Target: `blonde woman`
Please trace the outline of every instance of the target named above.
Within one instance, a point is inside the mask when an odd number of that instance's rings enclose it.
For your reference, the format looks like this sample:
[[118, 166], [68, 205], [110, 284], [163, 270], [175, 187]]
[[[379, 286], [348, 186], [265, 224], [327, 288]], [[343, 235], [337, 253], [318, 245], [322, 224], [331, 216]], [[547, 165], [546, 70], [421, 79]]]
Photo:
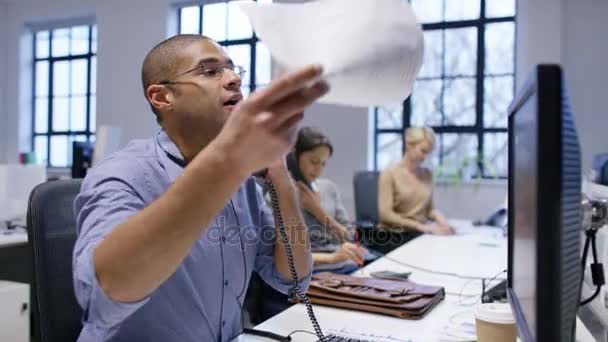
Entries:
[[433, 208], [433, 178], [432, 173], [429, 169], [422, 166], [435, 147], [435, 135], [432, 129], [427, 127], [412, 127], [405, 131], [406, 152], [402, 160], [390, 166], [381, 173], [379, 184], [379, 215], [382, 226], [391, 232], [401, 234], [398, 242], [404, 243], [421, 233], [427, 233], [444, 235], [453, 234], [453, 229], [442, 214], [437, 210]]

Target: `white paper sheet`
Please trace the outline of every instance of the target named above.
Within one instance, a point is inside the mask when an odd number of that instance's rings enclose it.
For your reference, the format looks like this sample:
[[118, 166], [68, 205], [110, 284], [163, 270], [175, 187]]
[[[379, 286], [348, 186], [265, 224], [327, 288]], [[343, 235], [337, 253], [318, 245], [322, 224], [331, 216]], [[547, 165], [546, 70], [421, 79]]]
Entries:
[[409, 4], [401, 0], [321, 0], [307, 3], [276, 3], [270, 4], [240, 1], [239, 5], [248, 17], [256, 33], [269, 49], [274, 59], [288, 71], [314, 62], [324, 65], [326, 79], [330, 84], [332, 90], [318, 102], [365, 107], [379, 105], [398, 104], [408, 97], [411, 93], [416, 76], [422, 66], [423, 48], [423, 37], [422, 30]]

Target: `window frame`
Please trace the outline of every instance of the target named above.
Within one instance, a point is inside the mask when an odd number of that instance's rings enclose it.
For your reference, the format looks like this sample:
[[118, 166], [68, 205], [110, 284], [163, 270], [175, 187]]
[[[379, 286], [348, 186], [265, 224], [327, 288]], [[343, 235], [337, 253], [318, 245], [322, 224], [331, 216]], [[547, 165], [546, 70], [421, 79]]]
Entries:
[[[66, 166], [57, 166], [51, 164], [51, 141], [53, 136], [65, 136], [70, 143], [70, 137], [79, 136], [85, 136], [87, 141], [91, 141], [95, 135], [91, 115], [92, 110], [91, 105], [92, 96], [97, 96], [96, 85], [91, 85], [92, 77], [92, 62], [93, 58], [97, 58], [97, 47], [93, 53], [93, 30], [96, 29], [96, 23], [88, 20], [84, 22], [77, 21], [73, 22], [68, 22], [62, 25], [58, 24], [46, 26], [31, 27], [32, 43], [31, 101], [30, 105], [31, 111], [31, 150], [34, 152], [36, 147], [35, 142], [37, 137], [46, 137], [46, 167], [50, 169], [57, 169], [70, 168], [72, 161], [68, 159]], [[79, 96], [84, 96], [85, 100], [86, 115], [85, 122], [85, 130], [73, 130], [68, 126], [68, 130], [60, 131], [53, 130], [53, 104], [54, 92], [53, 88], [54, 76], [54, 64], [58, 62], [62, 62], [66, 61], [70, 63], [76, 60], [83, 60], [87, 62], [86, 79], [86, 93]], [[52, 56], [53, 40], [53, 31], [64, 29], [71, 29], [79, 26], [87, 26], [88, 30], [88, 40], [87, 53], [71, 55], [71, 52], [64, 56]], [[43, 98], [47, 100], [46, 108], [47, 112], [47, 125], [45, 134], [36, 132], [36, 98]], [[47, 94], [42, 96], [37, 96], [36, 92], [37, 84], [36, 64], [40, 62], [48, 62]], [[48, 57], [37, 58], [37, 35], [44, 31], [48, 32]], [[70, 100], [74, 94], [69, 91], [67, 96]], [[68, 151], [71, 147], [68, 144]], [[40, 163], [43, 161], [36, 161]]]
[[[252, 29], [252, 36], [248, 38], [236, 39], [228, 39], [216, 41], [219, 44], [225, 47], [241, 45], [248, 45], [250, 49], [250, 66], [244, 66], [246, 71], [245, 77], [248, 77], [249, 93], [253, 92], [260, 86], [265, 86], [266, 84], [256, 84], [257, 66], [257, 46], [260, 41], [255, 32]], [[182, 8], [196, 6], [198, 6], [199, 11], [198, 30], [198, 34], [203, 35], [203, 17], [205, 5], [209, 5], [219, 3], [225, 3], [232, 2], [229, 0], [222, 0], [208, 1], [203, 0], [193, 3], [181, 3], [176, 5], [177, 15], [177, 23], [176, 32], [181, 33], [182, 12]], [[257, 2], [259, 0], [253, 0]]]
[[[486, 13], [486, 0], [480, 0], [480, 14], [478, 18], [469, 20], [449, 21], [422, 24], [423, 31], [444, 30], [467, 28], [477, 28], [476, 75], [470, 79], [475, 79], [476, 83], [475, 90], [475, 123], [471, 125], [436, 125], [432, 127], [438, 137], [444, 133], [467, 134], [475, 134], [477, 141], [477, 155], [482, 157], [476, 163], [477, 170], [482, 172], [473, 176], [488, 179], [506, 179], [506, 175], [491, 175], [484, 162], [484, 134], [501, 133], [507, 134], [507, 127], [484, 127], [484, 90], [485, 80], [491, 78], [509, 76], [515, 77], [516, 69], [515, 61], [516, 42], [514, 37], [513, 72], [500, 74], [485, 74], [486, 55], [485, 46], [485, 36], [487, 25], [498, 23], [513, 23], [515, 37], [517, 30], [516, 20], [517, 14], [517, 8], [514, 16], [493, 17], [487, 18]], [[373, 137], [373, 158], [372, 165], [374, 170], [378, 170], [378, 153], [379, 137], [383, 134], [400, 134], [403, 140], [405, 128], [411, 127], [412, 108], [410, 95], [401, 105], [402, 110], [401, 114], [402, 128], [378, 128], [379, 112], [379, 107], [372, 108], [374, 132]], [[447, 76], [443, 72], [441, 77], [431, 77], [427, 79], [439, 80], [443, 82], [447, 79], [463, 79], [468, 77], [462, 76]], [[438, 142], [437, 147], [438, 151], [439, 165], [443, 165], [443, 144]], [[402, 144], [402, 153], [405, 153], [406, 145]], [[441, 57], [445, 59], [445, 47]], [[420, 77], [415, 80], [424, 79], [426, 77]], [[515, 80], [512, 88], [515, 90]], [[447, 43], [444, 38], [443, 44]]]

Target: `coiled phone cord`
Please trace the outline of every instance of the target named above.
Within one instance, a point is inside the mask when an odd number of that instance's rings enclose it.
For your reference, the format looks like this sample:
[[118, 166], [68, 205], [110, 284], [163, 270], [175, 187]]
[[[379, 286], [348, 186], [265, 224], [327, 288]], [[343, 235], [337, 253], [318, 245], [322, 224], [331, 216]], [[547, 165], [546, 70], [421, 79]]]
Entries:
[[281, 212], [277, 193], [273, 183], [267, 179], [265, 182], [270, 196], [273, 213], [277, 222], [282, 241], [285, 247], [289, 268], [294, 284], [289, 291], [289, 299], [291, 300], [296, 299], [305, 304], [308, 316], [313, 326], [315, 332], [320, 341], [326, 341], [320, 326], [314, 313], [312, 305], [310, 300], [302, 290], [299, 284], [299, 280], [295, 265], [290, 242], [288, 239], [283, 219]]

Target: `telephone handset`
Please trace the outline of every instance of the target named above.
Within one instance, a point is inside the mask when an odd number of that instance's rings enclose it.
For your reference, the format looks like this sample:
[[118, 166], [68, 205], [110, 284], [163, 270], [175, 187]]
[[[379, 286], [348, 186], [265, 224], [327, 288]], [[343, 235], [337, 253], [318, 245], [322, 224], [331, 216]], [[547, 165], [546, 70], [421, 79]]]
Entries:
[[[312, 190], [313, 190], [311, 183], [304, 177], [300, 169], [296, 158], [293, 152], [286, 155], [286, 165], [291, 175], [296, 182], [301, 182], [303, 183]], [[267, 168], [254, 173], [254, 176], [262, 178], [266, 178], [265, 177], [267, 173]]]
[[286, 161], [287, 167], [295, 181], [304, 183], [307, 187], [313, 190], [311, 183], [307, 180], [306, 179], [302, 173], [300, 168], [299, 167], [297, 159], [294, 153], [292, 152], [293, 153], [289, 153], [286, 157]]

